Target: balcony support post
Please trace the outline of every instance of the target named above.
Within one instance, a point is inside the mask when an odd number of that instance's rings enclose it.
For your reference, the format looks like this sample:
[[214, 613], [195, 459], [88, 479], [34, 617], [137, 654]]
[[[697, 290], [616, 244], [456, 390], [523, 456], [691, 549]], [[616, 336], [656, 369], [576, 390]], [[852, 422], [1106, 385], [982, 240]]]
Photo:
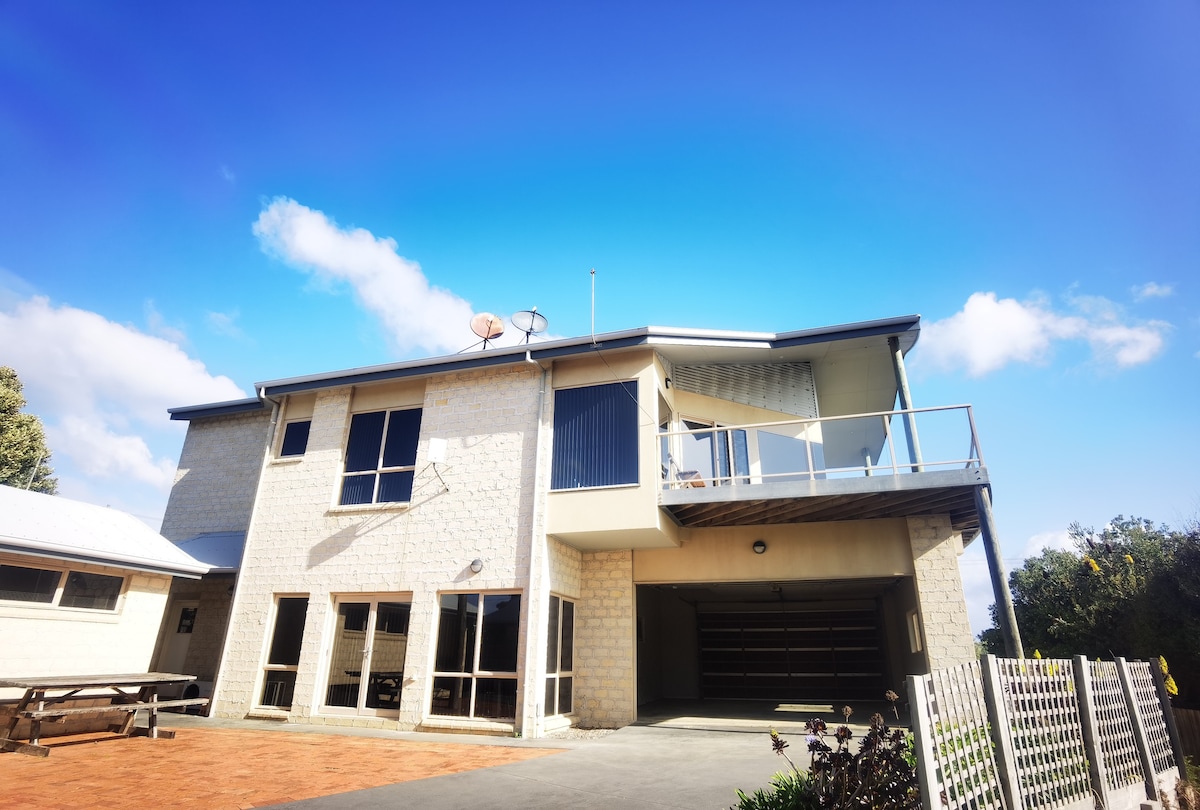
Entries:
[[1011, 595], [996, 533], [988, 485], [982, 484], [975, 488], [975, 499], [980, 518], [981, 538], [984, 546], [996, 607], [997, 618], [1004, 641], [1006, 656], [1014, 658], [1024, 658], [1023, 649]]
[[[899, 340], [897, 336], [890, 336], [888, 340], [901, 408], [906, 411], [911, 411], [913, 406], [903, 359], [903, 354], [899, 345]], [[904, 418], [909, 455], [913, 472], [923, 472], [923, 466], [914, 415], [909, 412], [904, 414]]]

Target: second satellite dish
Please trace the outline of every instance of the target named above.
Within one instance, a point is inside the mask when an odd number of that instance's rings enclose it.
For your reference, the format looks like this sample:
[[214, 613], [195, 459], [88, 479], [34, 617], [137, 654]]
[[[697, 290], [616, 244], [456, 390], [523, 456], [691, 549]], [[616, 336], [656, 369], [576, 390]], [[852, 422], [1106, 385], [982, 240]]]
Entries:
[[526, 311], [519, 311], [513, 314], [511, 319], [514, 326], [525, 333], [525, 342], [528, 343], [531, 335], [540, 333], [546, 330], [548, 323], [547, 319], [537, 311], [536, 306]]
[[497, 316], [491, 313], [484, 312], [476, 315], [471, 319], [470, 326], [475, 335], [483, 339], [485, 350], [489, 340], [493, 340], [501, 336], [504, 331], [503, 321]]

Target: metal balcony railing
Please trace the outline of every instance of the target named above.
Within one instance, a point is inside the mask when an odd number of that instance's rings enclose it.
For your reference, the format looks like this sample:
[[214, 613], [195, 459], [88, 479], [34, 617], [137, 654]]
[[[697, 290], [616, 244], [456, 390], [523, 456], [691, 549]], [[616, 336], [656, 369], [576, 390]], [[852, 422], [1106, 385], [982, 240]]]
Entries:
[[722, 486], [751, 486], [769, 483], [885, 475], [902, 475], [941, 469], [979, 468], [983, 466], [972, 409], [968, 404], [808, 419], [801, 419], [731, 426], [726, 425], [659, 432], [662, 485], [665, 489]]

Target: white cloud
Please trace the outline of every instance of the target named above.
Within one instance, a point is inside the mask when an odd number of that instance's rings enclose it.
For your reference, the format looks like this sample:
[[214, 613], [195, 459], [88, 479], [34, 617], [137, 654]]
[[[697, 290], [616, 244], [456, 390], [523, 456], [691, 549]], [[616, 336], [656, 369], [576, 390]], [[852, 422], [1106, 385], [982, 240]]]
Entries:
[[80, 470], [94, 477], [146, 483], [164, 492], [169, 488], [176, 458], [152, 452], [153, 436], [178, 436], [179, 425], [170, 423], [165, 410], [171, 406], [236, 399], [246, 396], [228, 377], [211, 375], [200, 361], [191, 358], [175, 343], [108, 320], [96, 313], [67, 306], [53, 307], [45, 297], [33, 297], [0, 314], [0, 346], [4, 347], [2, 362], [15, 368], [23, 383], [29, 407], [45, 424], [51, 449], [57, 459], [64, 455]]
[[264, 251], [327, 282], [345, 282], [351, 286], [360, 305], [380, 319], [398, 348], [406, 352], [418, 348], [440, 353], [461, 350], [472, 337], [467, 325], [473, 313], [470, 303], [451, 292], [431, 285], [418, 264], [398, 254], [396, 242], [389, 238], [380, 238], [361, 228], [343, 229], [322, 212], [311, 209], [289, 198], [280, 197], [272, 201], [260, 214], [252, 228]]
[[1073, 549], [1073, 542], [1066, 530], [1054, 530], [1033, 535], [1027, 541], [1022, 555], [1026, 559], [1038, 556], [1046, 549], [1065, 550]]
[[1037, 298], [1024, 302], [1009, 298], [999, 300], [994, 292], [978, 292], [971, 295], [961, 311], [948, 318], [923, 325], [918, 360], [942, 371], [964, 368], [971, 377], [982, 377], [1011, 363], [1045, 363], [1057, 342], [1073, 340], [1088, 342], [1096, 362], [1123, 367], [1138, 365], [1153, 359], [1163, 348], [1165, 332], [1171, 327], [1162, 321], [1152, 321], [1131, 325], [1120, 322], [1121, 312], [1111, 301], [1096, 296], [1074, 296], [1068, 300], [1072, 313], [1055, 312], [1045, 299]]
[[149, 332], [170, 342], [177, 343], [186, 343], [186, 336], [182, 330], [166, 323], [165, 319], [157, 309], [153, 300], [147, 300], [143, 307]]
[[244, 332], [236, 323], [239, 313], [235, 311], [231, 313], [211, 312], [206, 312], [206, 321], [211, 330], [216, 333], [227, 337], [238, 338], [244, 337]]
[[1140, 301], [1152, 298], [1170, 297], [1174, 293], [1173, 286], [1168, 284], [1161, 285], [1155, 282], [1149, 282], [1145, 284], [1131, 288], [1135, 300]]
[[225, 181], [231, 185], [236, 183], [236, 174], [226, 165], [222, 164], [220, 167], [220, 174]]

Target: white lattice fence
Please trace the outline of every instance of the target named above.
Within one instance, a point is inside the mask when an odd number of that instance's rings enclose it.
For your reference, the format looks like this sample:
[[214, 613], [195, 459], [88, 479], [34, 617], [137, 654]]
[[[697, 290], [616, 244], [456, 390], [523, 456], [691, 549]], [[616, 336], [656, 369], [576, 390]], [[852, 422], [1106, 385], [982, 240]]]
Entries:
[[1081, 709], [1085, 733], [1089, 738], [1091, 750], [1099, 750], [1100, 756], [1090, 759], [1093, 784], [1103, 796], [1105, 807], [1135, 806], [1146, 798], [1146, 781], [1140, 762], [1138, 738], [1134, 731], [1129, 705], [1124, 694], [1116, 662], [1110, 661], [1089, 661], [1078, 657], [1076, 664], [1087, 676], [1078, 679], [1082, 702]]
[[924, 693], [915, 698], [910, 693], [910, 704], [917, 738], [926, 741], [920, 755], [922, 792], [926, 795], [938, 795], [942, 806], [958, 810], [1006, 810], [994, 753], [989, 719], [978, 661], [940, 670], [917, 680]]
[[1072, 661], [1065, 659], [995, 659], [989, 656], [984, 666], [993, 668], [999, 687], [997, 692], [1006, 717], [1000, 727], [1007, 730], [1012, 752], [1011, 763], [1025, 808], [1067, 808], [1071, 810], [1092, 810], [1093, 803]]
[[926, 808], [948, 807], [961, 810], [1092, 810], [1097, 801], [1108, 810], [1139, 807], [1147, 797], [1171, 792], [1178, 777], [1178, 740], [1162, 710], [1167, 696], [1146, 662], [1090, 662], [1085, 659], [1000, 659], [988, 655], [981, 661], [908, 679], [923, 798]]
[[1155, 794], [1170, 793], [1181, 776], [1176, 750], [1179, 741], [1172, 742], [1170, 730], [1170, 717], [1164, 713], [1164, 688], [1160, 688], [1150, 662], [1140, 661], [1128, 662], [1118, 657], [1116, 664], [1133, 709], [1132, 719], [1138, 736], [1141, 741], [1142, 767], [1150, 776], [1148, 788]]

